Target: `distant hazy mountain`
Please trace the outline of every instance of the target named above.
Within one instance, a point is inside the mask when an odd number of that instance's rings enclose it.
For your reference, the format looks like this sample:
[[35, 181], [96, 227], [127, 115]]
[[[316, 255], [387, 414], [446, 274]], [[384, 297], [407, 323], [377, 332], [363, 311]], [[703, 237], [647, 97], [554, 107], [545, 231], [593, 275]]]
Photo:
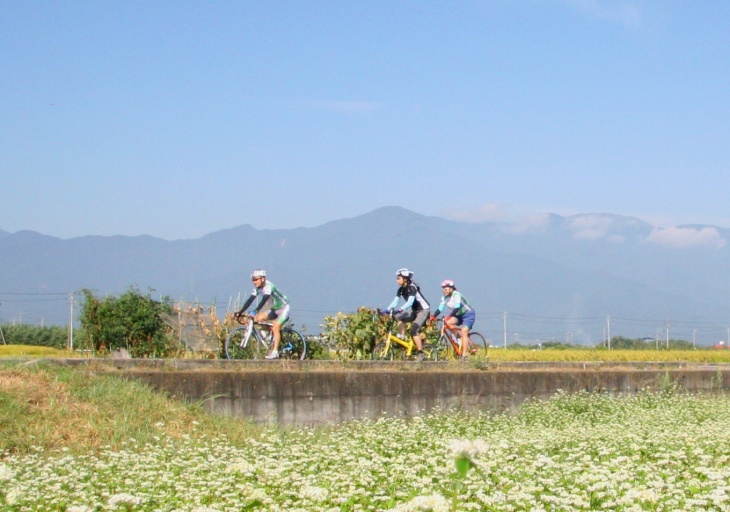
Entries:
[[340, 311], [353, 311], [360, 306], [386, 307], [396, 293], [395, 270], [404, 266], [411, 268], [434, 309], [440, 297], [439, 281], [450, 277], [477, 308], [477, 328], [500, 346], [506, 331], [508, 341], [557, 340], [596, 344], [610, 331], [612, 336], [661, 337], [697, 339], [698, 344], [709, 344], [726, 338], [730, 319], [730, 250], [726, 245], [730, 232], [711, 226], [682, 226], [661, 230], [635, 218], [604, 214], [590, 214], [570, 216], [543, 215], [521, 224], [493, 223], [472, 224], [425, 216], [397, 207], [385, 207], [355, 218], [333, 221], [318, 227], [280, 230], [257, 230], [248, 225], [212, 233], [199, 239], [168, 241], [151, 237], [91, 236], [63, 240], [28, 231], [0, 235], [0, 321], [66, 323], [69, 311], [67, 293], [89, 287], [101, 295], [122, 293], [132, 285], [180, 300], [217, 303], [222, 312], [251, 291], [250, 271], [255, 268], [267, 268], [271, 279], [291, 297], [294, 323], [316, 333], [324, 315]]

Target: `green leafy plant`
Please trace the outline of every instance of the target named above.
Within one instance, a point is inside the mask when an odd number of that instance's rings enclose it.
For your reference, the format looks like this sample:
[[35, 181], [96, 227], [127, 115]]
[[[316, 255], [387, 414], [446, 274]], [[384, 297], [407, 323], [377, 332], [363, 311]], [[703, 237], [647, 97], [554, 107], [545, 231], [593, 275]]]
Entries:
[[382, 339], [387, 331], [387, 319], [378, 313], [376, 309], [361, 307], [354, 313], [338, 313], [332, 316], [327, 316], [324, 320], [322, 336], [326, 339], [328, 344], [334, 349], [338, 357], [344, 359], [361, 359], [367, 357], [378, 339]]
[[[368, 357], [376, 343], [384, 339], [387, 333], [390, 320], [387, 316], [380, 314], [377, 309], [361, 307], [354, 313], [344, 313], [340, 312], [335, 315], [325, 317], [322, 335], [328, 345], [334, 349], [338, 358], [345, 359], [362, 359]], [[427, 324], [422, 331], [424, 341], [434, 343], [438, 337], [438, 332], [433, 324]]]
[[129, 351], [133, 357], [165, 357], [173, 355], [180, 350], [180, 345], [163, 319], [163, 314], [171, 315], [171, 308], [165, 299], [158, 301], [151, 299], [150, 292], [143, 294], [134, 286], [118, 297], [110, 296], [99, 299], [91, 290], [83, 289], [84, 301], [80, 318], [84, 333], [84, 341], [94, 352], [103, 352], [123, 348]]

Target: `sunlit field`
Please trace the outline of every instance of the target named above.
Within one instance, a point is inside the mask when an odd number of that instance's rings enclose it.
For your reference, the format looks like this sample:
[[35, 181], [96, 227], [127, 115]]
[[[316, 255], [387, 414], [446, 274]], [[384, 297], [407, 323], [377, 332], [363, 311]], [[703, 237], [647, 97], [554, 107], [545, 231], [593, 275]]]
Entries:
[[51, 347], [28, 345], [18, 345], [12, 344], [10, 345], [0, 345], [0, 357], [50, 357], [59, 358], [80, 357], [84, 356], [81, 353], [68, 350], [59, 350]]
[[543, 361], [570, 362], [676, 362], [703, 363], [730, 363], [730, 350], [703, 349], [699, 350], [622, 350], [588, 349], [543, 350], [531, 349], [507, 349], [492, 347], [489, 351], [489, 360], [494, 362]]
[[143, 443], [131, 437], [115, 450], [105, 446], [81, 454], [33, 447], [26, 454], [5, 453], [0, 467], [0, 510], [57, 511], [127, 510], [142, 511], [218, 511], [265, 510], [281, 511], [418, 510], [569, 511], [573, 510], [688, 511], [730, 509], [730, 401], [725, 396], [693, 397], [676, 390], [619, 397], [604, 395], [558, 395], [546, 403], [527, 403], [516, 414], [495, 416], [462, 413], [432, 414], [406, 421], [398, 419], [355, 422], [325, 429], [265, 430], [262, 434], [234, 442], [193, 425], [187, 435], [176, 439], [167, 435], [165, 420], [152, 425], [159, 432]]

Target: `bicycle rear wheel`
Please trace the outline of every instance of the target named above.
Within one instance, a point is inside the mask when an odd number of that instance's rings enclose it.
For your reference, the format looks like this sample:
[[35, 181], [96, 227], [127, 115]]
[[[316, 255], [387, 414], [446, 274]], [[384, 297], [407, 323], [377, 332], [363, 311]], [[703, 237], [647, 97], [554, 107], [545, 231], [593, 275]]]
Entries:
[[242, 346], [247, 329], [247, 326], [241, 326], [231, 330], [226, 338], [224, 346], [225, 354], [228, 359], [255, 359], [260, 357], [260, 346], [256, 337], [252, 334], [245, 347]]
[[371, 355], [371, 359], [376, 360], [394, 360], [394, 354], [391, 346], [383, 342], [380, 343], [376, 344], [372, 351]]
[[307, 346], [306, 341], [300, 333], [290, 328], [284, 328], [281, 333], [280, 350], [279, 349], [280, 358], [284, 359], [299, 360], [305, 360], [307, 353]]

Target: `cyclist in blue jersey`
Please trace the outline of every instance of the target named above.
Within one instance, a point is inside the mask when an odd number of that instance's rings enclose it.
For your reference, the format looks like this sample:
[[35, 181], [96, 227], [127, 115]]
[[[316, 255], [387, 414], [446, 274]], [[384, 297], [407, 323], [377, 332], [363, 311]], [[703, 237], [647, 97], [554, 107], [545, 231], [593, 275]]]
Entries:
[[475, 322], [475, 311], [463, 295], [457, 291], [455, 286], [454, 281], [447, 279], [442, 282], [441, 286], [444, 294], [438, 307], [435, 313], [431, 316], [431, 320], [435, 320], [443, 311], [446, 307], [450, 308], [450, 312], [444, 317], [444, 322], [447, 328], [453, 331], [460, 329], [461, 333], [461, 348], [462, 358], [466, 357], [470, 329], [472, 328]]
[[290, 308], [288, 298], [270, 281], [266, 277], [266, 271], [257, 269], [250, 275], [254, 285], [252, 293], [239, 311], [235, 313], [234, 317], [238, 318], [245, 315], [248, 308], [257, 300], [255, 308], [248, 314], [255, 322], [270, 322], [272, 326], [273, 345], [270, 352], [264, 357], [268, 359], [275, 359], [279, 357], [278, 349], [281, 337], [282, 326], [289, 320]]
[[[405, 322], [412, 322], [410, 333], [413, 339], [417, 349], [415, 357], [416, 361], [422, 361], [425, 357], [423, 351], [423, 346], [420, 332], [429, 317], [430, 311], [430, 305], [421, 292], [419, 287], [412, 279], [414, 273], [406, 268], [397, 270], [396, 277], [399, 286], [394, 299], [387, 309], [388, 312], [395, 311], [400, 337], [403, 338], [405, 331]], [[401, 307], [397, 307], [401, 297], [406, 301]]]

